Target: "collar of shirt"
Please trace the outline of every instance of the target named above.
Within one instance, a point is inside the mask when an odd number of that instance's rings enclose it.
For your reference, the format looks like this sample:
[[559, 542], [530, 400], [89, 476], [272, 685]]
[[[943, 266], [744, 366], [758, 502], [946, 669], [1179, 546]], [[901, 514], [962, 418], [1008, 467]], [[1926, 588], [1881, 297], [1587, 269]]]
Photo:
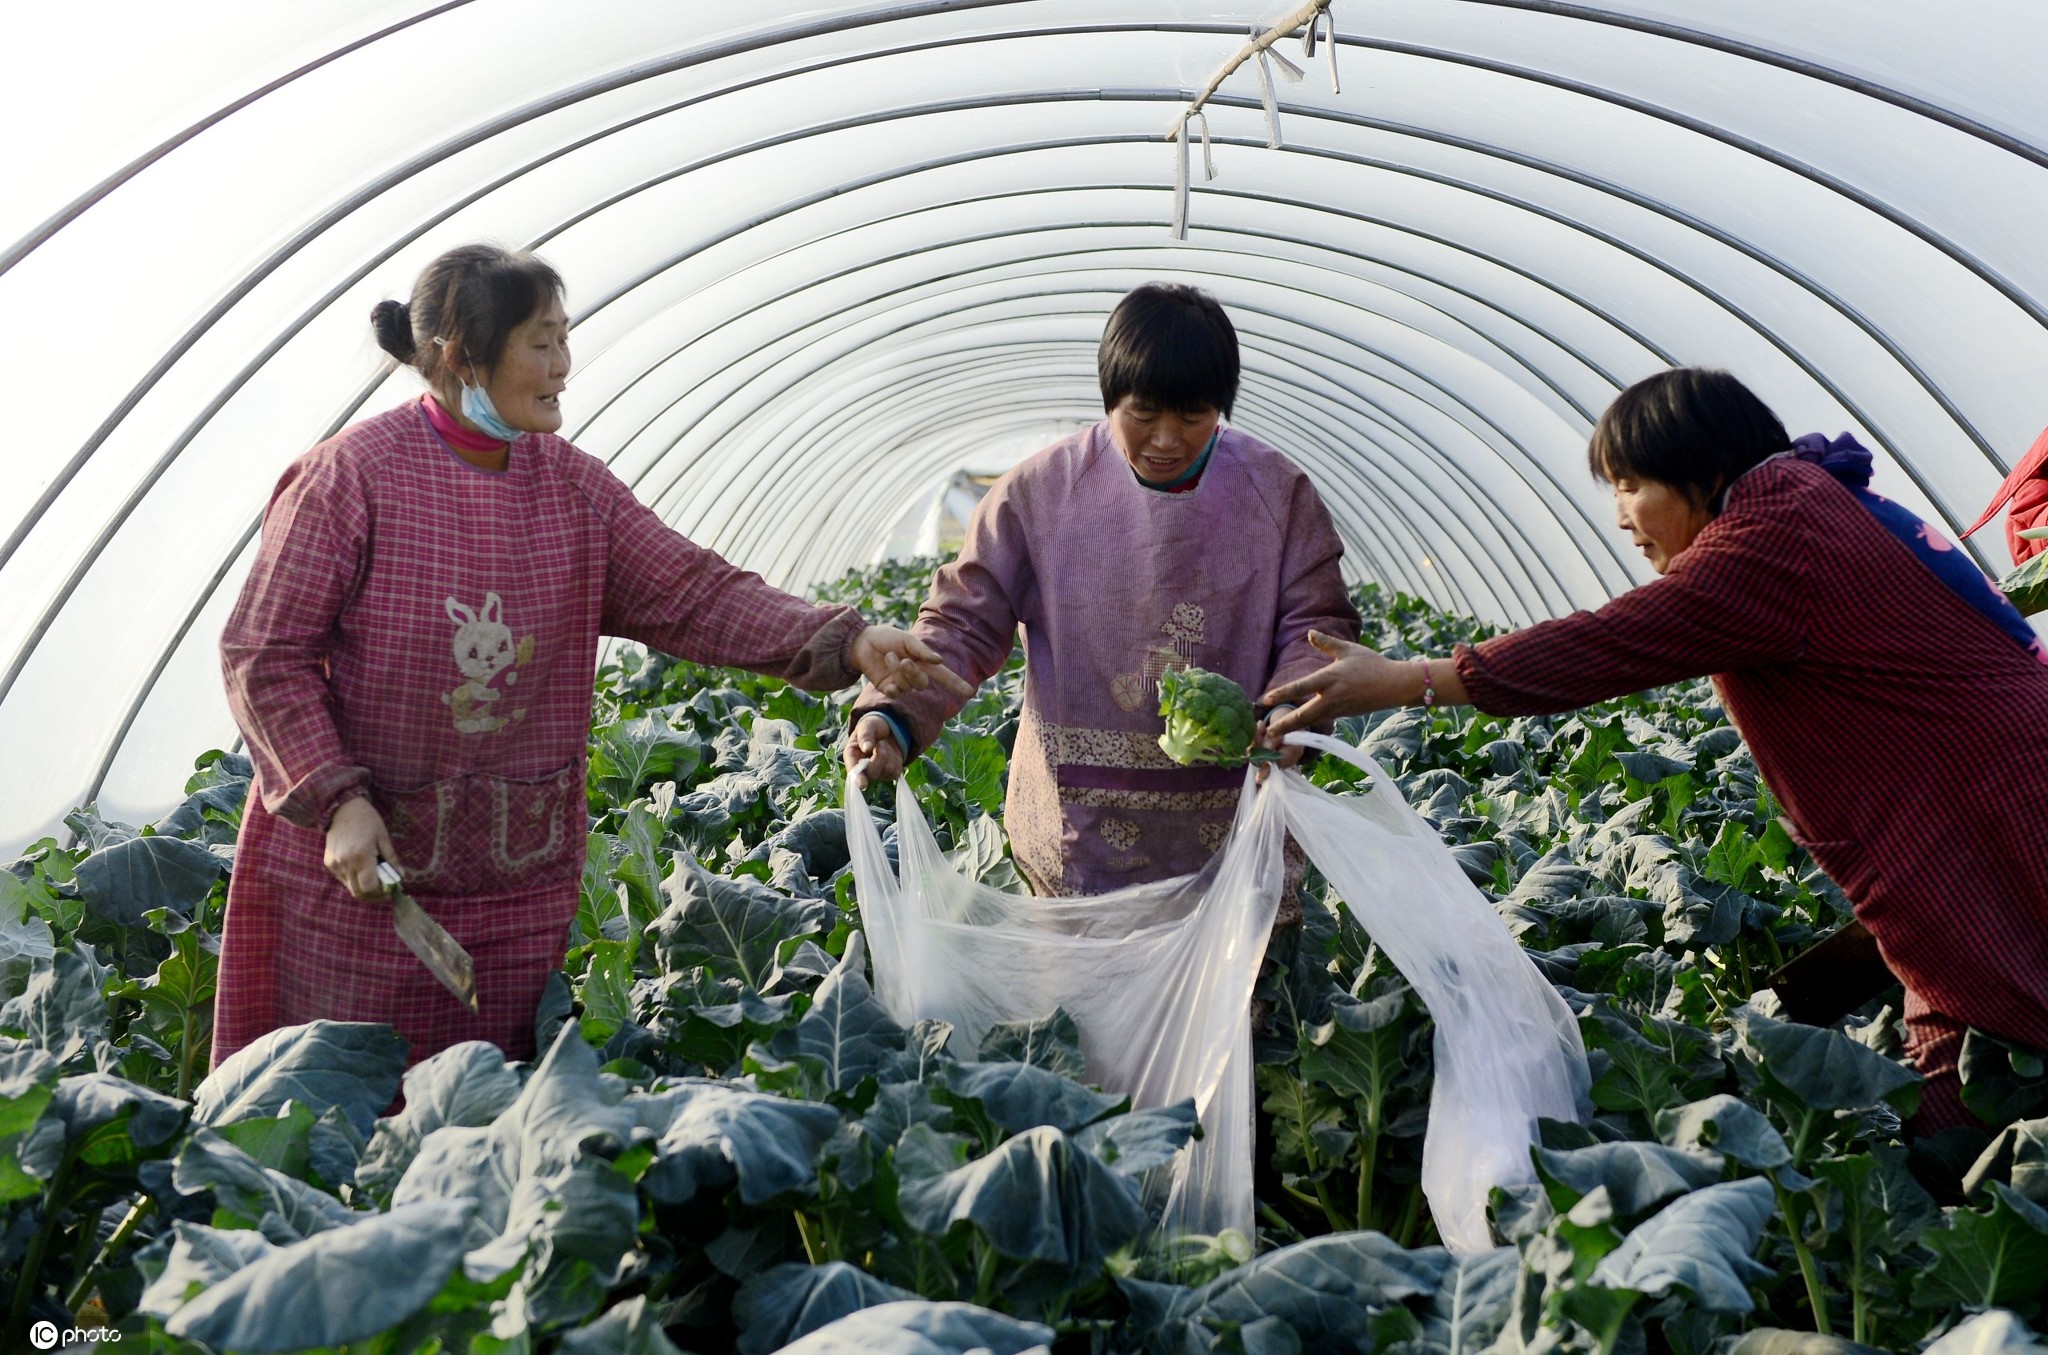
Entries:
[[502, 469], [504, 456], [510, 447], [508, 443], [461, 425], [432, 395], [421, 396], [423, 412], [433, 430], [458, 456], [476, 466], [485, 461], [495, 461], [497, 465], [484, 467]]

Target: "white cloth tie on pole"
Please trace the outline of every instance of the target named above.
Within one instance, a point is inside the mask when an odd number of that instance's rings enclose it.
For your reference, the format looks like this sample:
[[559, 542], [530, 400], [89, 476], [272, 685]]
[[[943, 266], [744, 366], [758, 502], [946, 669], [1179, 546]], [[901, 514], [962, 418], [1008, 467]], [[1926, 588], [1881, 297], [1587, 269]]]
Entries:
[[1277, 49], [1269, 46], [1265, 50], [1270, 59], [1278, 65], [1281, 77], [1289, 84], [1300, 84], [1305, 77], [1305, 72]]
[[1196, 112], [1178, 126], [1174, 135], [1177, 143], [1172, 227], [1172, 238], [1178, 241], [1186, 240], [1189, 223], [1190, 189], [1190, 171], [1189, 122], [1199, 121], [1205, 181], [1213, 181], [1216, 176], [1206, 114]]
[[[1281, 149], [1282, 141], [1275, 91], [1269, 61], [1269, 50], [1265, 47], [1258, 47], [1256, 57], [1257, 71], [1268, 134], [1268, 149]], [[1252, 37], [1257, 38], [1258, 34], [1255, 29]]]
[[881, 1001], [901, 1024], [934, 1018], [952, 1023], [954, 1052], [972, 1058], [984, 1033], [996, 1023], [1041, 1019], [1060, 1007], [1076, 1020], [1090, 1080], [1146, 1109], [1192, 1098], [1206, 1134], [1147, 1182], [1169, 1232], [1253, 1232], [1253, 1096], [1249, 1001], [1282, 889], [1284, 832], [1290, 831], [1433, 1014], [1436, 1070], [1423, 1162], [1423, 1188], [1446, 1246], [1470, 1253], [1493, 1246], [1485, 1210], [1491, 1187], [1533, 1181], [1529, 1152], [1540, 1118], [1585, 1119], [1589, 1076], [1575, 1019], [1430, 827], [1408, 807], [1390, 778], [1354, 748], [1323, 736], [1296, 734], [1287, 741], [1322, 750], [1370, 773], [1371, 794], [1332, 796], [1293, 772], [1277, 772], [1259, 786], [1249, 770], [1228, 841], [1202, 873], [1098, 896], [1039, 899], [1001, 893], [959, 875], [941, 853], [907, 783], [896, 789], [899, 870], [891, 872], [871, 812], [850, 785], [846, 805], [854, 874]]
[[1188, 128], [1185, 121], [1175, 130], [1176, 148], [1171, 235], [1175, 241], [1185, 240], [1187, 235], [1190, 186]]
[[1326, 48], [1332, 95], [1341, 94], [1337, 57], [1338, 45], [1334, 23], [1334, 8], [1326, 6], [1310, 19], [1303, 29], [1302, 48], [1305, 60], [1313, 60], [1318, 42], [1318, 25], [1326, 26], [1321, 39]]

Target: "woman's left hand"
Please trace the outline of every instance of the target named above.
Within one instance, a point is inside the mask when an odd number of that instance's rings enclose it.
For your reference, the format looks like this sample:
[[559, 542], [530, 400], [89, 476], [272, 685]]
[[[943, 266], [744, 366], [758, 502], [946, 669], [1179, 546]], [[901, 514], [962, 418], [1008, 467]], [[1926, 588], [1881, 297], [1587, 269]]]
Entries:
[[892, 698], [923, 689], [935, 683], [963, 699], [973, 696], [975, 687], [946, 667], [939, 655], [913, 633], [892, 626], [870, 625], [862, 630], [854, 642], [851, 658], [856, 669], [880, 692]]
[[1285, 731], [1275, 733], [1270, 725], [1291, 712], [1291, 708], [1283, 706], [1273, 710], [1257, 725], [1254, 746], [1263, 749], [1276, 750], [1281, 754], [1277, 762], [1259, 765], [1255, 780], [1261, 785], [1274, 766], [1283, 771], [1295, 769], [1302, 760], [1307, 750], [1300, 745], [1287, 745], [1282, 742]]

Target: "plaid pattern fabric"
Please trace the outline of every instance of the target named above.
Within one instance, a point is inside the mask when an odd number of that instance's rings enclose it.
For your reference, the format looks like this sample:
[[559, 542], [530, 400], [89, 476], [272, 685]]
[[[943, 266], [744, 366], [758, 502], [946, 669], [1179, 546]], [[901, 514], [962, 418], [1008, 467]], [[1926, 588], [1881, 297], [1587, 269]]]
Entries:
[[1954, 1062], [1962, 1024], [2048, 1049], [2048, 797], [2048, 668], [1942, 583], [1823, 469], [1787, 458], [1752, 469], [1729, 490], [1725, 508], [1665, 575], [1600, 607], [1457, 650], [1456, 667], [1480, 710], [1505, 715], [1555, 712], [1708, 673], [1805, 847], [1849, 897], [1907, 991], [1908, 1050], [1928, 1080], [1920, 1124], [1927, 1129], [1965, 1122]]
[[567, 928], [578, 906], [578, 884], [573, 878], [523, 890], [456, 897], [415, 894], [415, 900], [469, 952], [474, 962], [480, 1011], [473, 1015], [438, 982], [398, 937], [389, 906], [356, 901], [319, 865], [324, 836], [270, 815], [252, 803], [241, 835], [222, 950], [213, 1057], [215, 1065], [271, 1029], [318, 1019], [387, 1022], [409, 1043], [408, 1064], [463, 1040], [486, 1039], [515, 1059], [533, 1055], [535, 1009], [547, 976], [561, 961]]
[[[453, 455], [413, 403], [356, 425], [296, 461], [280, 481], [265, 518], [260, 552], [221, 641], [229, 701], [258, 769], [230, 891], [216, 1018], [216, 1061], [276, 1026], [321, 1016], [420, 1022], [413, 1059], [468, 1037], [530, 1044], [533, 995], [560, 954], [585, 850], [584, 764], [599, 636], [618, 634], [698, 662], [746, 666], [825, 691], [857, 681], [848, 656], [863, 622], [849, 607], [817, 607], [775, 589], [669, 529], [598, 461], [552, 435], [520, 437], [504, 473], [481, 472]], [[368, 792], [386, 817], [412, 892], [476, 958], [484, 1016], [444, 1024], [434, 1004], [457, 1008], [396, 938], [387, 912], [355, 904], [321, 866], [325, 823], [342, 799]]]

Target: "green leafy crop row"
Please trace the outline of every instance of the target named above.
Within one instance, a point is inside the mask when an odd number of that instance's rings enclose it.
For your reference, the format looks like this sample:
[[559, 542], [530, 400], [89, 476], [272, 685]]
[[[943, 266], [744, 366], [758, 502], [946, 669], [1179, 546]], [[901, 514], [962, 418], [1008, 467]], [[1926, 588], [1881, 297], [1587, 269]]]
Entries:
[[[1578, 1015], [1594, 1069], [1592, 1124], [1546, 1124], [1531, 1186], [1495, 1194], [1496, 1251], [1456, 1258], [1437, 1246], [1418, 1183], [1432, 1078], [1430, 1017], [1346, 908], [1311, 872], [1302, 929], [1280, 941], [1260, 990], [1260, 1236], [1157, 1238], [1144, 1181], [1198, 1130], [1190, 1105], [1138, 1109], [1086, 1083], [1074, 1025], [1058, 1011], [956, 1051], [941, 1024], [900, 1027], [870, 991], [840, 802], [845, 701], [627, 650], [598, 675], [591, 749], [589, 854], [564, 968], [538, 1013], [539, 1060], [514, 1066], [488, 1045], [457, 1046], [411, 1069], [393, 1116], [405, 1051], [385, 1027], [320, 1023], [281, 1032], [205, 1075], [221, 911], [249, 769], [237, 756], [205, 756], [176, 812], [140, 831], [78, 810], [69, 843], [42, 842], [0, 875], [0, 1291], [13, 1347], [34, 1321], [118, 1327], [124, 1341], [159, 1351], [544, 1352], [994, 1351], [1313, 1352], [1733, 1351], [1740, 1355], [2027, 1349], [2048, 1288], [2048, 1076], [2041, 1055], [1972, 1034], [1963, 1058], [1967, 1098], [2000, 1132], [1903, 1140], [1917, 1090], [1885, 998], [1827, 1030], [1783, 1020], [1767, 976], [1846, 919], [1846, 901], [1787, 838], [1768, 790], [1705, 684], [1654, 692], [1564, 718], [1500, 720], [1463, 710], [1405, 711], [1341, 727], [1396, 777]], [[1016, 659], [908, 775], [957, 866], [997, 888], [1022, 890], [998, 822], [1022, 679]], [[1366, 588], [1367, 642], [1439, 654], [1478, 627]], [[825, 591], [881, 619], [908, 622], [930, 576], [927, 561], [852, 575]], [[1310, 777], [1341, 793], [1354, 773], [1326, 759]]]

